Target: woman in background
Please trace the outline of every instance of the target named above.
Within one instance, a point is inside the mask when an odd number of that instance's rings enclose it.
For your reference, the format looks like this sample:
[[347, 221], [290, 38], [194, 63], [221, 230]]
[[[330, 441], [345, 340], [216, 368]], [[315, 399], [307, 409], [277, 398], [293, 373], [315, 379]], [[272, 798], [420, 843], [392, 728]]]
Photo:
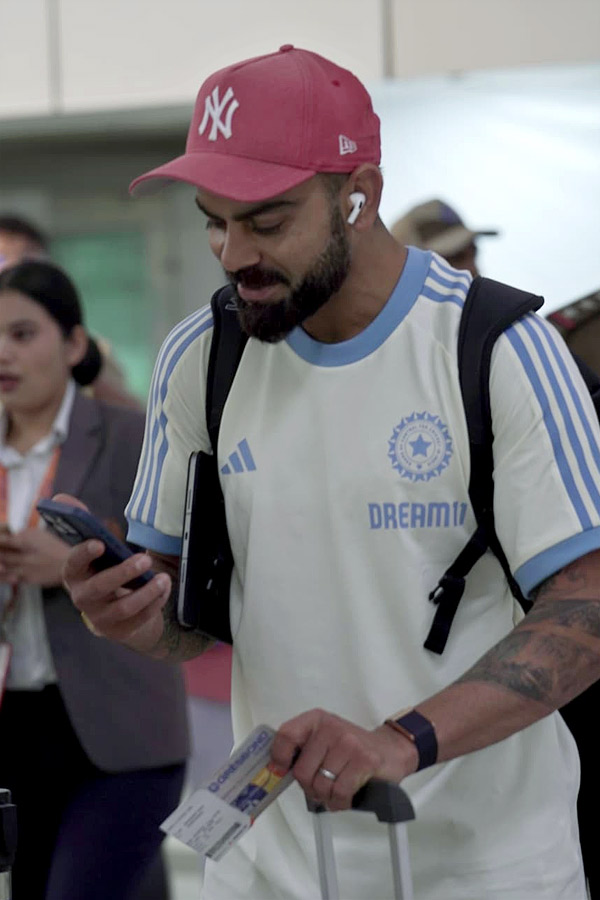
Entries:
[[63, 271], [45, 261], [26, 261], [0, 272], [0, 565], [0, 642], [11, 648], [11, 661], [4, 675], [5, 688], [0, 707], [0, 787], [11, 789], [17, 807], [19, 835], [13, 878], [13, 900], [133, 900], [149, 866], [156, 862], [162, 837], [158, 824], [177, 806], [183, 781], [187, 742], [184, 693], [178, 668], [146, 659], [90, 633], [61, 586], [61, 569], [68, 547], [40, 525], [34, 506], [40, 498], [60, 492], [75, 494], [120, 538], [125, 534], [124, 510], [134, 478], [143, 432], [143, 414], [101, 404], [78, 390], [95, 379], [101, 362], [98, 348], [85, 333], [77, 292]]

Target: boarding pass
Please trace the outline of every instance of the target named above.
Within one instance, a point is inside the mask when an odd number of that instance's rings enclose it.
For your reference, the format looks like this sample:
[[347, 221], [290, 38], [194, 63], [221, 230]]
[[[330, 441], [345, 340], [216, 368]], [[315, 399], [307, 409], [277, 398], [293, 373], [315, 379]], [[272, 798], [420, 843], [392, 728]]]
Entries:
[[293, 780], [291, 771], [282, 770], [271, 761], [270, 751], [276, 732], [268, 726], [262, 725], [257, 727], [233, 753], [224, 765], [218, 770], [162, 823], [161, 829], [184, 843], [201, 854], [217, 860], [250, 828], [256, 818]]

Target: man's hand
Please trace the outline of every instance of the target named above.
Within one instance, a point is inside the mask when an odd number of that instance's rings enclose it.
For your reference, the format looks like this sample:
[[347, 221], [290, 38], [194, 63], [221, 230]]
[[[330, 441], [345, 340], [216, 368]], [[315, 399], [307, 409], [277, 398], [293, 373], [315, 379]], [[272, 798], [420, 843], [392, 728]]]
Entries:
[[[332, 811], [350, 808], [354, 794], [373, 776], [397, 783], [417, 769], [418, 762], [417, 753], [412, 743], [385, 724], [371, 732], [337, 716], [318, 709], [303, 713], [283, 724], [278, 731], [270, 753], [275, 763], [285, 769], [292, 768], [295, 777], [308, 796], [324, 804]], [[335, 779], [322, 774], [322, 769], [334, 775]]]
[[[93, 562], [104, 553], [104, 544], [98, 540], [89, 540], [82, 543], [68, 551], [63, 573], [63, 580], [76, 608], [85, 615], [95, 634], [118, 641], [140, 652], [161, 656], [167, 654], [156, 651], [163, 635], [164, 627], [163, 608], [168, 601], [171, 591], [171, 579], [168, 574], [161, 572], [139, 590], [130, 590], [123, 587], [129, 580], [152, 568], [152, 560], [147, 553], [136, 554], [120, 564], [98, 572], [93, 569]], [[85, 508], [78, 500], [67, 495], [58, 495], [55, 499]]]
[[59, 585], [62, 579], [62, 569], [70, 548], [61, 540], [49, 532], [38, 528], [31, 528], [15, 534], [0, 532], [0, 580], [15, 585], [21, 583], [38, 585], [44, 587]]

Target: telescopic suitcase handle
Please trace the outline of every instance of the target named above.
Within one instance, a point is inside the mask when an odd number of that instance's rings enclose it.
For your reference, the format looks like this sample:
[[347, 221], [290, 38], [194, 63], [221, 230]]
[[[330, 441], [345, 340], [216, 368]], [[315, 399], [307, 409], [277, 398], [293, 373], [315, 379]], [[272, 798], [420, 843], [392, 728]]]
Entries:
[[[413, 893], [406, 828], [406, 822], [415, 818], [413, 806], [407, 794], [398, 784], [378, 779], [371, 779], [354, 796], [352, 806], [354, 810], [374, 813], [379, 821], [387, 823], [391, 857], [394, 892], [395, 900], [413, 900]], [[322, 900], [339, 900], [340, 895], [338, 886], [333, 847], [333, 838], [331, 826], [331, 815], [324, 806], [307, 798], [308, 811], [315, 814], [314, 825]]]
[[11, 871], [15, 858], [17, 838], [17, 826], [16, 807], [11, 801], [11, 792], [6, 789], [0, 789], [0, 900], [11, 900]]

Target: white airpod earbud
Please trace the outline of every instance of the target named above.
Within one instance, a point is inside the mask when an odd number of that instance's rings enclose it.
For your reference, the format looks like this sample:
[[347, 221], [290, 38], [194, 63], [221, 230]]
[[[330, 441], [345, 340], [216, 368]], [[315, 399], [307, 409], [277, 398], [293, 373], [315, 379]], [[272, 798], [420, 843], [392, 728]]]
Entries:
[[349, 199], [352, 204], [352, 209], [347, 219], [347, 224], [353, 225], [356, 221], [360, 212], [365, 204], [367, 199], [365, 194], [361, 192], [354, 192], [349, 195]]

